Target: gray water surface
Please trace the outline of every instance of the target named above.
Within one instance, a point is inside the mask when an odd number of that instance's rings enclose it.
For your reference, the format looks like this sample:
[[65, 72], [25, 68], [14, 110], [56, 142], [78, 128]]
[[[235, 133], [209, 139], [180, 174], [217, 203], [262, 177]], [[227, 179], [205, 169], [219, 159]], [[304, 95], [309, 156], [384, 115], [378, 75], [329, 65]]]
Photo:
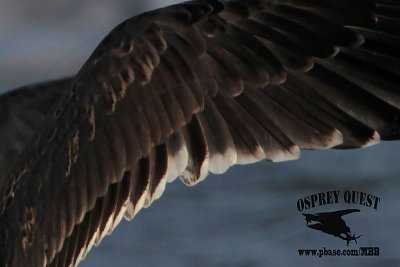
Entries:
[[[400, 242], [399, 180], [400, 160], [398, 154], [400, 142], [391, 142], [361, 150], [337, 151], [303, 152], [301, 159], [297, 161], [274, 164], [263, 162], [249, 166], [236, 166], [223, 176], [211, 175], [196, 187], [188, 188], [177, 181], [168, 185], [165, 194], [148, 209], [141, 211], [133, 221], [121, 223], [111, 237], [106, 237], [98, 248], [93, 249], [81, 266], [85, 267], [98, 266], [170, 266], [229, 267], [278, 266], [400, 266]], [[83, 1], [16, 0], [10, 1], [0, 1], [0, 92], [27, 83], [75, 74], [100, 40], [118, 23], [136, 13], [156, 6], [165, 5], [168, 1]], [[378, 196], [382, 199], [377, 210], [362, 206], [334, 204], [309, 210], [313, 213], [352, 208], [358, 208], [362, 211], [344, 217], [351, 230], [358, 235], [362, 235], [357, 245], [353, 242], [348, 246], [341, 239], [307, 228], [304, 218], [296, 207], [297, 200], [311, 194], [333, 190], [357, 190]], [[353, 249], [362, 246], [380, 247], [380, 257], [300, 257], [297, 249]]]

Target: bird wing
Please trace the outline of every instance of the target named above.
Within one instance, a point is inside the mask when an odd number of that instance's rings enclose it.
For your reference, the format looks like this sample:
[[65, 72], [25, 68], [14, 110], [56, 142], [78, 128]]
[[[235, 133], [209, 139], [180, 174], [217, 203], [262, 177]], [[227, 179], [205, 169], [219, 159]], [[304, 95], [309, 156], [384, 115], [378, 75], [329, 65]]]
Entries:
[[246, 164], [265, 159], [273, 162], [295, 159], [299, 156], [299, 148], [310, 149], [365, 147], [381, 140], [399, 139], [399, 102], [398, 86], [400, 79], [399, 2], [387, 0], [333, 0], [315, 1], [279, 0], [227, 1], [203, 0], [188, 2], [146, 13], [127, 20], [115, 28], [100, 44], [76, 76], [67, 91], [49, 112], [35, 138], [30, 142], [11, 170], [1, 195], [0, 240], [0, 265], [7, 262], [9, 266], [66, 266], [77, 264], [95, 244], [112, 231], [123, 217], [130, 219], [144, 206], [148, 206], [161, 195], [167, 182], [178, 176], [188, 185], [193, 185], [205, 178], [208, 172], [221, 173], [234, 164]]
[[314, 216], [325, 217], [325, 216], [328, 217], [334, 216], [335, 217], [339, 216], [340, 217], [344, 215], [345, 215], [356, 212], [360, 212], [360, 210], [358, 209], [345, 209], [347, 210], [342, 210], [330, 212], [326, 212], [313, 214]]

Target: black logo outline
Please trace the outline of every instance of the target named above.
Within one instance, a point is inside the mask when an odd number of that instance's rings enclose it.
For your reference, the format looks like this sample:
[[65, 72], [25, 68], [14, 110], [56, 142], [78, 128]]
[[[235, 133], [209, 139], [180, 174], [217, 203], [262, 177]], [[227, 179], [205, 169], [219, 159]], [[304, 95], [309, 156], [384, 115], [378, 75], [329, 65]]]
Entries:
[[[346, 241], [348, 246], [351, 241], [355, 241], [357, 245], [357, 240], [363, 235], [356, 236], [354, 232], [353, 234], [350, 229], [347, 225], [345, 221], [343, 220], [342, 216], [350, 214], [356, 212], [360, 212], [360, 209], [344, 209], [346, 210], [341, 210], [330, 212], [325, 212], [312, 214], [306, 213], [302, 213], [305, 217], [307, 223], [307, 227], [312, 229], [321, 231], [329, 235], [332, 235]], [[312, 222], [316, 222], [312, 224]]]

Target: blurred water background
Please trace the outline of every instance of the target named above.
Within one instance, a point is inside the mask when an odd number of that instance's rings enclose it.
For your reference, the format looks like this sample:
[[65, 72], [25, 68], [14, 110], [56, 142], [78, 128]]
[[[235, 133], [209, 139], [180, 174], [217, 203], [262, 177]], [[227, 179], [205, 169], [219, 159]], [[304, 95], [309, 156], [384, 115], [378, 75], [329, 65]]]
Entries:
[[[152, 205], [151, 209], [144, 210], [131, 222], [123, 222], [111, 236], [106, 238], [98, 248], [93, 249], [81, 266], [85, 267], [128, 266], [159, 266], [168, 267], [193, 266], [206, 267], [311, 266], [400, 266], [400, 215], [399, 202], [400, 184], [399, 180], [400, 160], [398, 155], [400, 143], [391, 142], [361, 150], [304, 152], [300, 160], [277, 164], [261, 163], [250, 166], [232, 168], [229, 172], [222, 176], [209, 175], [206, 181], [193, 188], [187, 188], [178, 181], [168, 185], [163, 197]], [[113, 27], [123, 20], [140, 12], [179, 1], [133, 0], [98, 1], [92, 0], [0, 0], [0, 92], [29, 83], [75, 74], [98, 43]], [[362, 235], [357, 245], [353, 242], [347, 247], [344, 241], [308, 228], [303, 217], [296, 207], [297, 200], [307, 195], [332, 190], [353, 190], [367, 192], [378, 196], [382, 199], [377, 210], [361, 206], [333, 205], [311, 210], [310, 213], [360, 207], [361, 212], [344, 217], [353, 232]], [[380, 257], [300, 257], [297, 249], [338, 249], [357, 248], [361, 246], [380, 247]]]

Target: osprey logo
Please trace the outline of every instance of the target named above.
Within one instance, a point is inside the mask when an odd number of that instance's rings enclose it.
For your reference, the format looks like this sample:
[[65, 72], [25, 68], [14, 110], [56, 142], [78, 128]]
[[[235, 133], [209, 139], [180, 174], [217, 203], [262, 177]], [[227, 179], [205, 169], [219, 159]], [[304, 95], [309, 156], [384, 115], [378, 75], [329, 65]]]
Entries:
[[342, 210], [330, 212], [326, 212], [313, 214], [303, 213], [304, 216], [307, 223], [307, 227], [312, 229], [321, 231], [327, 234], [337, 237], [346, 241], [348, 246], [351, 240], [357, 243], [357, 239], [361, 237], [362, 235], [357, 236], [351, 232], [349, 227], [343, 219], [342, 216], [352, 213], [361, 211], [358, 209], [345, 209], [347, 210]]
[[[297, 210], [303, 215], [306, 222], [306, 226], [311, 229], [319, 231], [325, 234], [339, 238], [345, 241], [347, 246], [352, 243], [353, 240], [356, 245], [357, 241], [363, 235], [356, 235], [350, 228], [351, 225], [346, 223], [345, 219], [350, 214], [359, 213], [362, 209], [369, 208], [373, 210], [377, 210], [382, 199], [372, 194], [356, 191], [344, 190], [346, 191], [336, 190], [311, 194], [297, 200]], [[308, 211], [315, 208], [324, 211], [317, 213]], [[330, 206], [330, 210], [334, 211], [324, 212], [327, 210], [327, 206]], [[343, 206], [350, 206], [349, 209], [344, 209]], [[343, 209], [335, 209], [334, 208], [335, 206]]]

